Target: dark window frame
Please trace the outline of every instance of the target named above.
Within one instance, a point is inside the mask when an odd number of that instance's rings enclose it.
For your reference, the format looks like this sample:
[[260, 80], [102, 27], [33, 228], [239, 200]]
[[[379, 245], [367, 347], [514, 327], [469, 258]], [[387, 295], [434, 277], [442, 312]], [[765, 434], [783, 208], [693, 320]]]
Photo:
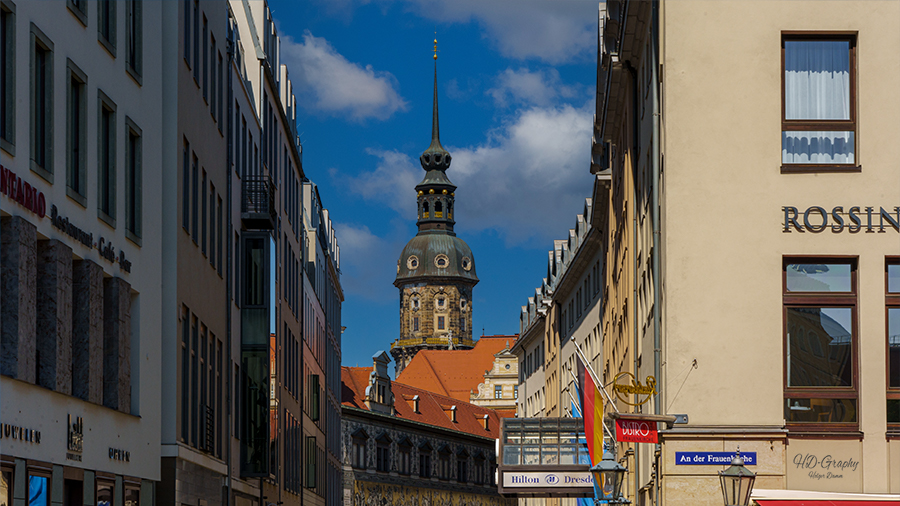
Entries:
[[[87, 127], [87, 99], [88, 79], [86, 75], [71, 59], [67, 59], [67, 85], [66, 89], [67, 105], [66, 130], [67, 178], [66, 195], [84, 207], [87, 207], [87, 140], [88, 136]], [[77, 82], [78, 90], [74, 89]]]
[[[116, 31], [117, 15], [116, 0], [98, 0], [97, 4], [98, 18], [98, 41], [109, 53], [111, 57], [116, 58]], [[108, 16], [108, 33], [104, 33], [104, 20]], [[108, 7], [108, 10], [104, 9], [104, 5]]]
[[[53, 122], [55, 113], [54, 104], [54, 44], [35, 24], [31, 23], [30, 37], [31, 47], [30, 108], [31, 152], [30, 169], [49, 183], [53, 184], [54, 153], [53, 148]], [[38, 63], [39, 53], [43, 53], [44, 63], [44, 71], [40, 73]]]
[[[783, 403], [783, 409], [788, 399], [852, 399], [856, 402], [857, 418], [856, 422], [793, 422], [786, 420], [786, 428], [792, 432], [857, 432], [859, 428], [859, 384], [859, 319], [858, 296], [858, 256], [829, 256], [803, 255], [803, 256], [783, 256], [781, 269], [782, 289]], [[804, 307], [849, 307], [851, 311], [851, 349], [852, 385], [848, 387], [789, 387], [787, 374], [788, 346], [788, 309]], [[850, 264], [850, 292], [788, 292], [786, 269], [789, 264], [808, 264], [811, 263]]]
[[143, 0], [126, 0], [126, 71], [135, 81], [139, 86], [142, 85], [143, 55], [143, 19], [142, 12]]
[[130, 117], [126, 116], [125, 121], [125, 226], [126, 238], [136, 245], [141, 247], [142, 227], [142, 162], [143, 148], [142, 144], [143, 138], [141, 129]]
[[[98, 218], [112, 228], [116, 228], [117, 192], [117, 147], [116, 143], [117, 137], [117, 105], [102, 90], [98, 90], [98, 98], [97, 109], [98, 113], [97, 134], [98, 149], [97, 164], [98, 171], [97, 194], [97, 202]], [[104, 139], [102, 133], [105, 112], [108, 113], [108, 145], [104, 151]], [[104, 167], [104, 159], [99, 155], [105, 151], [108, 158], [109, 165]]]
[[81, 23], [86, 28], [88, 24], [87, 17], [87, 0], [67, 0], [67, 6], [69, 10]]
[[0, 51], [4, 52], [2, 61], [4, 65], [0, 74], [0, 87], [2, 91], [0, 98], [4, 102], [1, 106], [2, 110], [0, 133], [0, 147], [11, 156], [15, 156], [16, 106], [16, 6], [11, 0], [0, 0], [0, 10], [2, 10], [2, 45]]
[[[891, 309], [900, 310], [900, 292], [890, 292], [888, 282], [888, 266], [893, 265], [900, 266], [900, 256], [889, 256], [885, 258], [885, 270], [884, 274], [885, 290], [885, 358], [886, 376], [885, 380], [886, 394], [886, 402], [893, 400], [900, 403], [900, 386], [896, 387], [891, 387], [890, 380], [891, 367], [890, 344], [889, 340], [890, 338], [889, 314]], [[900, 438], [900, 420], [895, 422], [887, 421], [887, 431], [889, 437]]]
[[[859, 161], [858, 114], [858, 104], [857, 31], [781, 31], [781, 108], [782, 134], [786, 131], [852, 131], [854, 135], [854, 162], [847, 164], [781, 164], [781, 173], [840, 172], [861, 172], [861, 165]], [[785, 74], [785, 41], [846, 41], [850, 43], [849, 54], [850, 73], [849, 80], [850, 120], [786, 120]]]

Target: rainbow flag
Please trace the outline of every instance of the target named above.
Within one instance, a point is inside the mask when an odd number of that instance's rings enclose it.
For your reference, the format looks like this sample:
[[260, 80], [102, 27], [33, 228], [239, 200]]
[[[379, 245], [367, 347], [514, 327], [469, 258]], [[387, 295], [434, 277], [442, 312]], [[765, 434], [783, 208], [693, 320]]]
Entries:
[[580, 358], [577, 357], [579, 384], [583, 385], [581, 390], [582, 412], [584, 419], [585, 434], [592, 465], [596, 465], [602, 460], [603, 452], [603, 399], [598, 387], [594, 382], [591, 375], [587, 373], [586, 369]]

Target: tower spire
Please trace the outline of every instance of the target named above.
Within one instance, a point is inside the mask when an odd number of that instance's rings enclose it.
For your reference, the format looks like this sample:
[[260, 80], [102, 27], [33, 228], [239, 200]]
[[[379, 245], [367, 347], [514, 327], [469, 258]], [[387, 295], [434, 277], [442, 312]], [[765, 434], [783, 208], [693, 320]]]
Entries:
[[420, 157], [420, 162], [423, 168], [427, 171], [438, 170], [443, 171], [450, 167], [451, 155], [442, 147], [439, 137], [438, 91], [437, 86], [437, 76], [436, 61], [438, 57], [437, 40], [435, 37], [433, 50], [434, 68], [433, 116], [432, 123], [432, 138], [429, 146]]

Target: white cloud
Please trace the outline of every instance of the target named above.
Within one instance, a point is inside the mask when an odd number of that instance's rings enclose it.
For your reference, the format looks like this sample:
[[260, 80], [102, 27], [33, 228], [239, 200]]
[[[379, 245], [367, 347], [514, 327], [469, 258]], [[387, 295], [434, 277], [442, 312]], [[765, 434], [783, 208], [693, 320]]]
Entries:
[[475, 20], [483, 29], [485, 38], [491, 40], [503, 56], [520, 59], [537, 59], [551, 63], [560, 63], [591, 55], [596, 49], [596, 34], [598, 18], [598, 0], [318, 0], [330, 13], [346, 20], [353, 16], [352, 7], [374, 3], [381, 4], [383, 9], [396, 2], [403, 2], [416, 13], [437, 23], [465, 23]]
[[[546, 241], [561, 235], [573, 225], [575, 216], [583, 207], [584, 198], [589, 196], [592, 181], [589, 171], [591, 136], [592, 102], [581, 108], [565, 105], [550, 107], [534, 107], [520, 111], [501, 127], [489, 133], [486, 140], [479, 145], [460, 148], [447, 146], [454, 159], [447, 176], [459, 187], [456, 197], [457, 230], [491, 230], [499, 231], [510, 244], [533, 240]], [[415, 220], [415, 199], [413, 188], [424, 175], [416, 160], [406, 154], [395, 151], [369, 151], [380, 159], [375, 169], [346, 179], [349, 188], [366, 199], [382, 203], [398, 211], [404, 220]]]
[[439, 22], [467, 22], [474, 19], [484, 28], [486, 37], [494, 42], [503, 56], [521, 59], [534, 58], [553, 63], [568, 61], [585, 54], [587, 50], [596, 49], [596, 31], [599, 3], [595, 0], [568, 0], [564, 1], [526, 0], [406, 0], [415, 6], [415, 10], [423, 16]]
[[378, 268], [377, 266], [388, 266], [395, 265], [402, 249], [409, 237], [409, 233], [405, 223], [395, 222], [392, 229], [383, 237], [376, 236], [367, 226], [349, 223], [334, 223], [335, 231], [341, 243], [342, 279], [342, 287], [345, 294], [352, 294], [372, 301], [379, 302], [395, 297], [397, 293], [392, 284], [396, 273], [391, 269]]
[[364, 66], [347, 60], [326, 39], [314, 36], [306, 30], [300, 43], [287, 36], [283, 37], [281, 46], [282, 56], [291, 71], [291, 77], [301, 105], [334, 116], [346, 116], [356, 121], [372, 118], [382, 120], [386, 119], [399, 110], [407, 110], [408, 104], [397, 92], [397, 79], [388, 72], [374, 70], [371, 65]]
[[553, 68], [549, 68], [532, 72], [526, 68], [522, 68], [515, 70], [508, 68], [497, 76], [495, 80], [495, 87], [488, 89], [486, 93], [494, 99], [497, 106], [504, 107], [513, 103], [537, 105], [546, 107], [560, 98], [570, 99], [578, 95], [578, 87], [564, 85], [557, 70]]

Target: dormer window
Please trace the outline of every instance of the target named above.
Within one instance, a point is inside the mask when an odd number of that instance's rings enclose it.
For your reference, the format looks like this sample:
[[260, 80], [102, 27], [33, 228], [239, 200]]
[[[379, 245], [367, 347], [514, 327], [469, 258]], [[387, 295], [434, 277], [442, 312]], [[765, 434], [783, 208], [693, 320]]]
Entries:
[[441, 269], [445, 268], [449, 266], [449, 258], [444, 254], [440, 254], [435, 257], [434, 263], [436, 267]]

